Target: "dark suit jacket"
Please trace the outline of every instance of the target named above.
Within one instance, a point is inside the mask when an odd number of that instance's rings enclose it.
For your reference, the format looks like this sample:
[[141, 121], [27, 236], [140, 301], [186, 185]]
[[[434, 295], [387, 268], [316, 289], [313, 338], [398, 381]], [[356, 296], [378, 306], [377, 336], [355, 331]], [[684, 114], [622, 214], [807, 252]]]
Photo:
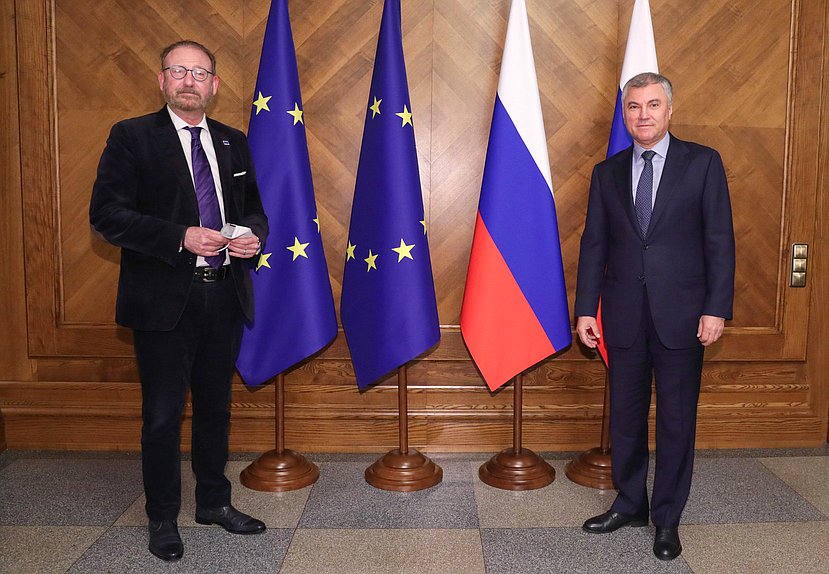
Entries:
[[[200, 225], [198, 206], [193, 183], [179, 138], [166, 107], [155, 113], [122, 121], [113, 126], [99, 164], [90, 204], [90, 221], [95, 230], [111, 243], [121, 247], [121, 263], [115, 321], [122, 325], [140, 330], [170, 330], [176, 325], [184, 309], [193, 280], [196, 255], [180, 247], [187, 227]], [[268, 232], [267, 220], [262, 207], [249, 148], [243, 132], [207, 118], [208, 125], [218, 160], [226, 221], [250, 227], [263, 244]], [[253, 317], [252, 287], [244, 261], [231, 256], [232, 274], [242, 311], [249, 320]]]
[[721, 159], [716, 150], [672, 137], [657, 192], [651, 223], [646, 237], [642, 237], [633, 208], [631, 174], [632, 146], [599, 164], [593, 170], [585, 227], [581, 242], [575, 310], [575, 316], [595, 316], [601, 295], [603, 335], [608, 345], [626, 348], [632, 345], [640, 325], [645, 284], [656, 331], [662, 343], [669, 348], [688, 348], [700, 344], [696, 336], [699, 319], [703, 314], [731, 319], [734, 287], [735, 252], [731, 208], [726, 178]]

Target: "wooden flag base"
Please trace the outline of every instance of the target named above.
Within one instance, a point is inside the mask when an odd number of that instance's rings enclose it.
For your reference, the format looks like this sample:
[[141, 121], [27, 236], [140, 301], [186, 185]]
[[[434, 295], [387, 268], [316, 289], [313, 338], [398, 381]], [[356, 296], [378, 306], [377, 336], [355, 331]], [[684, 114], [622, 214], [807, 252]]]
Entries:
[[551, 484], [555, 479], [555, 471], [546, 461], [531, 450], [523, 448], [517, 453], [514, 448], [508, 448], [495, 455], [479, 468], [479, 478], [485, 483], [496, 488], [515, 491], [530, 490], [541, 488]]
[[604, 451], [599, 446], [586, 451], [565, 466], [565, 476], [571, 481], [577, 484], [591, 488], [603, 490], [609, 490], [614, 489], [611, 473], [611, 459], [609, 451]]
[[279, 373], [276, 378], [275, 389], [275, 435], [276, 449], [265, 452], [243, 470], [240, 475], [240, 481], [246, 487], [254, 490], [268, 492], [282, 492], [300, 489], [314, 483], [318, 479], [319, 471], [318, 467], [308, 461], [300, 454], [285, 448], [284, 409], [284, 389], [285, 377], [284, 373]]
[[302, 455], [287, 449], [280, 452], [272, 450], [265, 453], [243, 470], [240, 476], [241, 483], [245, 486], [254, 490], [268, 492], [284, 492], [300, 489], [316, 482], [319, 476], [319, 470], [317, 466], [306, 459]]
[[606, 374], [603, 408], [600, 446], [584, 452], [566, 465], [565, 470], [565, 476], [573, 482], [582, 486], [603, 490], [609, 490], [614, 489], [611, 472], [612, 468], [610, 452], [610, 430], [609, 411], [610, 395], [609, 378]]
[[551, 484], [555, 479], [555, 470], [545, 461], [533, 451], [521, 447], [522, 431], [523, 375], [518, 374], [514, 380], [513, 447], [503, 450], [481, 466], [479, 470], [479, 477], [484, 483], [499, 489], [515, 491], [530, 490], [541, 488]]
[[441, 467], [437, 465], [430, 459], [418, 451], [413, 449], [404, 454], [398, 449], [393, 449], [365, 470], [365, 479], [371, 486], [383, 490], [405, 492], [417, 491], [431, 487], [441, 482], [443, 473]]

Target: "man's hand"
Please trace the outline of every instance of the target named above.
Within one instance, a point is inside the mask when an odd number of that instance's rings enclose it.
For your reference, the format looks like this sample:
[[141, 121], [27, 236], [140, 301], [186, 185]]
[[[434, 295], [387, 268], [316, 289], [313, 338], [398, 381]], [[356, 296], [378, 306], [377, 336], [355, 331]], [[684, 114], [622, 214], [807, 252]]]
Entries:
[[234, 257], [236, 257], [248, 259], [258, 254], [260, 247], [260, 240], [253, 234], [249, 234], [237, 238], [230, 241], [228, 245], [229, 254]]
[[601, 333], [599, 331], [597, 322], [595, 317], [587, 316], [579, 316], [577, 320], [576, 330], [580, 339], [585, 346], [592, 349], [598, 347], [598, 342], [601, 337]]
[[183, 243], [183, 247], [194, 254], [204, 257], [219, 255], [219, 250], [223, 248], [229, 241], [222, 236], [220, 232], [212, 229], [201, 227], [189, 227], [186, 231]]
[[722, 318], [708, 315], [702, 315], [700, 318], [698, 327], [697, 336], [703, 346], [709, 346], [718, 340], [722, 335], [724, 328], [724, 319]]

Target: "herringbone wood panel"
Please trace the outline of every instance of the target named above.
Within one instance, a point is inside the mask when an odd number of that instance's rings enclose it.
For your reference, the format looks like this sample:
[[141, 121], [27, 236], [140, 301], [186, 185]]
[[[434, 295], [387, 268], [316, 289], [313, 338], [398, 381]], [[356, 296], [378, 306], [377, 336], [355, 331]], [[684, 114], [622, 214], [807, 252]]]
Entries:
[[[661, 69], [675, 81], [676, 97], [673, 128], [678, 136], [715, 146], [724, 157], [732, 190], [738, 245], [736, 316], [724, 341], [711, 350], [703, 387], [700, 444], [715, 446], [774, 436], [786, 420], [780, 444], [792, 444], [815, 428], [815, 405], [827, 402], [800, 362], [766, 362], [805, 355], [805, 330], [786, 330], [786, 325], [808, 323], [808, 291], [785, 288], [789, 242], [807, 240], [817, 190], [813, 167], [817, 119], [812, 120], [825, 30], [826, 1], [805, 4], [799, 0], [725, 1], [651, 0]], [[222, 84], [212, 116], [244, 130], [247, 124], [267, 11], [267, 2], [96, 3], [91, 0], [55, 0], [54, 45], [36, 26], [50, 18], [47, 10], [24, 9], [17, 36], [39, 38], [31, 47], [24, 39], [21, 61], [43, 67], [43, 81], [21, 74], [22, 123], [38, 126], [35, 135], [23, 128], [24, 186], [34, 197], [25, 197], [24, 216], [42, 250], [27, 261], [29, 340], [43, 388], [32, 389], [30, 403], [47, 417], [105, 416], [113, 403], [131, 413], [135, 398], [100, 383], [137, 380], [124, 334], [112, 328], [118, 251], [92, 236], [85, 216], [96, 164], [110, 125], [119, 119], [157, 109], [162, 103], [156, 80], [159, 47], [184, 36], [200, 40], [216, 50]], [[407, 0], [403, 2], [404, 42], [441, 322], [447, 326], [440, 347], [410, 370], [413, 443], [443, 450], [488, 448], [508, 442], [512, 391], [486, 394], [455, 328], [459, 313], [509, 4], [509, 0]], [[527, 0], [553, 177], [565, 268], [571, 302], [590, 171], [604, 156], [632, 0]], [[351, 202], [382, 2], [378, 0], [293, 1], [291, 9], [322, 230], [337, 302]], [[341, 336], [322, 356], [289, 374], [289, 440], [316, 450], [381, 450], [394, 442], [396, 420], [393, 378], [358, 396]], [[527, 445], [548, 448], [592, 446], [602, 402], [603, 369], [575, 347], [558, 360], [548, 361], [527, 375], [525, 407]], [[254, 394], [236, 385], [234, 419], [253, 433], [233, 445], [252, 449], [272, 440], [272, 387]], [[18, 443], [28, 427], [39, 434], [40, 416], [21, 407], [12, 436]], [[82, 424], [67, 444], [112, 444]], [[49, 168], [57, 172], [56, 195], [26, 188], [27, 177], [47, 184]], [[43, 151], [51, 131], [25, 111], [48, 115], [55, 111], [57, 140]], [[84, 408], [95, 384], [104, 390], [99, 414], [86, 415]], [[59, 389], [61, 406], [48, 403]], [[60, 234], [50, 252], [50, 231]], [[47, 69], [54, 63], [54, 90]], [[54, 321], [46, 314], [54, 300]], [[320, 431], [309, 437], [308, 425]]]
[[[101, 244], [85, 224], [87, 198], [107, 129], [117, 119], [158, 108], [162, 102], [157, 87], [158, 47], [180, 37], [194, 37], [216, 48], [222, 82], [214, 116], [243, 129], [247, 123], [268, 5], [260, 2], [163, 4], [98, 3], [91, 0], [62, 0], [56, 3], [58, 150], [64, 320], [70, 323], [111, 322], [118, 260], [114, 249]], [[680, 137], [698, 140], [722, 151], [732, 188], [739, 255], [734, 326], [775, 327], [777, 323], [785, 140], [790, 1], [765, 0], [762, 11], [725, 0], [707, 0], [702, 3], [652, 2], [656, 41], [663, 72], [673, 78], [677, 87], [673, 131]], [[509, 5], [507, 1], [482, 3], [465, 0], [405, 2], [403, 32], [441, 323], [457, 325]], [[555, 190], [568, 291], [572, 302], [587, 186], [592, 165], [604, 157], [630, 3], [550, 0], [528, 3]], [[292, 13], [319, 211], [336, 300], [339, 296], [345, 243], [381, 3], [343, 0], [338, 2], [294, 2]]]

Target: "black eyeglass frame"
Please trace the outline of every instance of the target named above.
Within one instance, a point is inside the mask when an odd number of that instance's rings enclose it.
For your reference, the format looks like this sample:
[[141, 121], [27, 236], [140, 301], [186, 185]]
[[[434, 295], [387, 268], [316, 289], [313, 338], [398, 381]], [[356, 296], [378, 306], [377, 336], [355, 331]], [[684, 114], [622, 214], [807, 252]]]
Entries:
[[[188, 72], [189, 72], [195, 81], [200, 82], [208, 81], [210, 75], [215, 75], [215, 73], [198, 66], [192, 68], [188, 68], [178, 65], [172, 65], [161, 69], [161, 72], [170, 70], [170, 76], [175, 79], [180, 80], [185, 78]], [[203, 79], [199, 79], [196, 75], [197, 71], [203, 72], [207, 75]], [[174, 69], [184, 70], [180, 77], [176, 77], [173, 70]]]

